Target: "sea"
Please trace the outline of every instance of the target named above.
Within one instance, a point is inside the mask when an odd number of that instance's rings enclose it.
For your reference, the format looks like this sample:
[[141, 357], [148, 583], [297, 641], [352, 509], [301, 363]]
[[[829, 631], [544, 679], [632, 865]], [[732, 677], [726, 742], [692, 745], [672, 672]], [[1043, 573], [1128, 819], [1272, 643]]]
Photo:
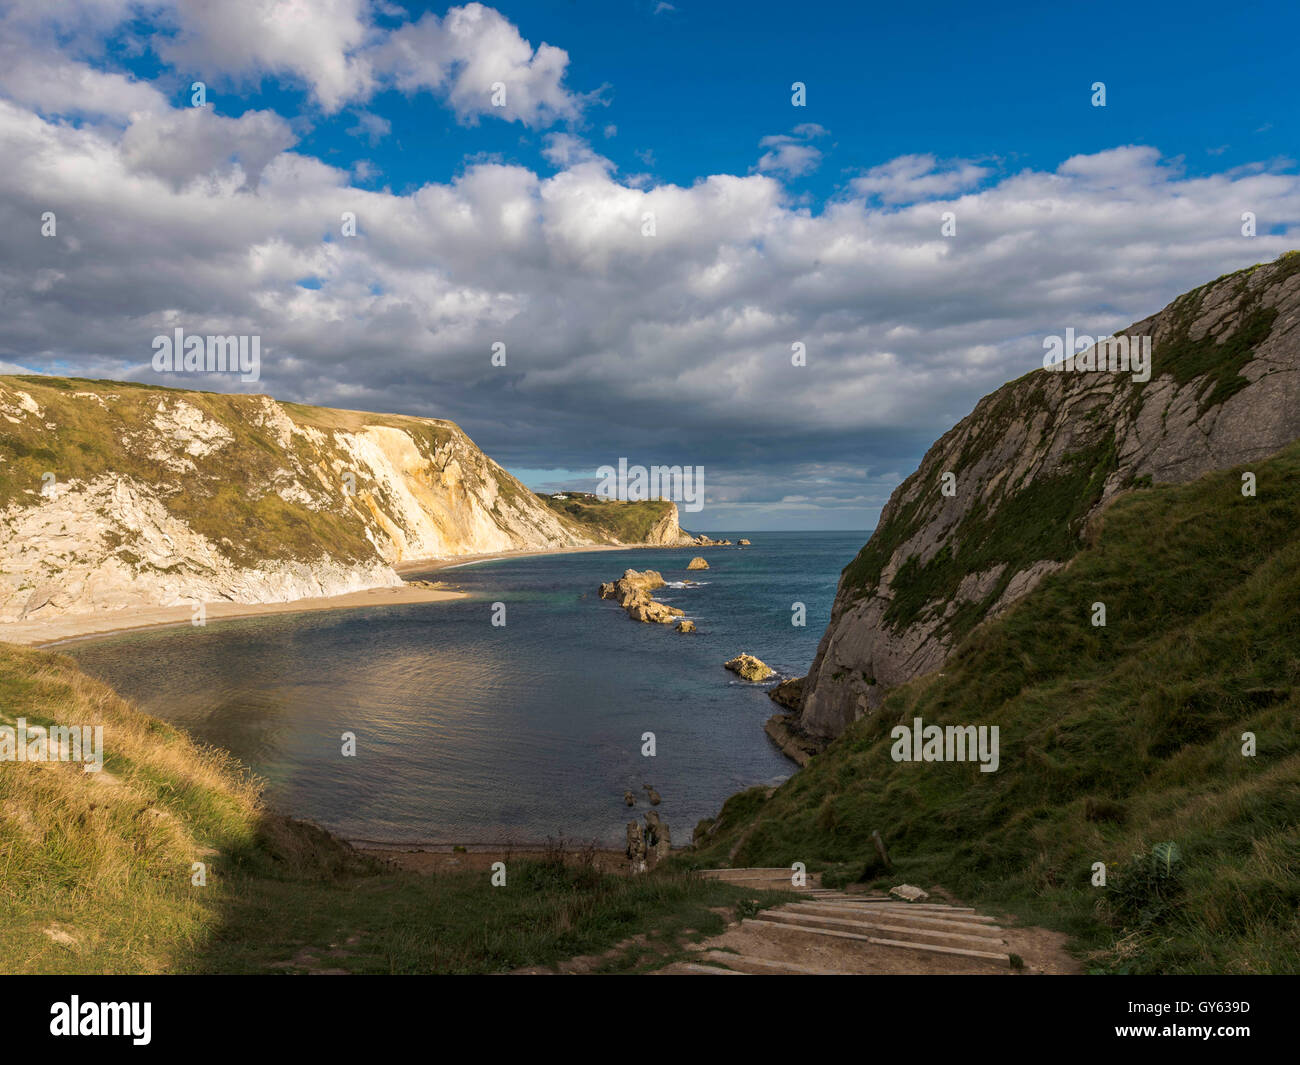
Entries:
[[[646, 786], [656, 789], [675, 844], [686, 843], [699, 819], [715, 816], [727, 797], [751, 786], [780, 784], [794, 768], [765, 735], [762, 724], [777, 708], [766, 695], [775, 680], [806, 674], [828, 621], [838, 576], [867, 539], [864, 532], [790, 533], [755, 531], [712, 535], [751, 539], [751, 548], [641, 549], [501, 558], [406, 576], [440, 580], [468, 594], [454, 601], [211, 621], [207, 624], [127, 633], [66, 644], [59, 648], [149, 713], [186, 729], [198, 742], [226, 749], [263, 779], [269, 807], [318, 824], [353, 842], [399, 846], [532, 846], [559, 839], [574, 845], [621, 846], [627, 821], [648, 809]], [[596, 590], [629, 568], [658, 570], [670, 584], [654, 596], [685, 611], [699, 631], [636, 622]], [[779, 673], [771, 683], [749, 684], [722, 667], [741, 651], [756, 655]], [[697, 553], [709, 560], [709, 570], [685, 569]], [[638, 796], [634, 811], [624, 804], [626, 790]]]

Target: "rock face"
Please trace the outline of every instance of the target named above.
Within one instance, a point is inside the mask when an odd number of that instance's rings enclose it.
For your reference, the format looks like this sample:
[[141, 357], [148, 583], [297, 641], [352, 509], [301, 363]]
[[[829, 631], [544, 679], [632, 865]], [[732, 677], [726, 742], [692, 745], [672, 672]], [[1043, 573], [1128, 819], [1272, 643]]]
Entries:
[[702, 557], [696, 556], [690, 560], [686, 568], [689, 570], [705, 570], [709, 569], [709, 563]]
[[894, 491], [870, 540], [841, 576], [830, 620], [805, 683], [796, 728], [825, 742], [879, 706], [887, 689], [942, 666], [949, 653], [981, 620], [998, 614], [1068, 562], [1107, 503], [1120, 491], [1153, 483], [1181, 483], [1213, 470], [1259, 460], [1300, 437], [1300, 253], [1292, 252], [1275, 262], [1232, 274], [1185, 294], [1159, 313], [1130, 327], [1124, 335], [1152, 337], [1154, 364], [1149, 382], [1138, 383], [1126, 372], [1032, 372], [982, 399], [973, 412], [932, 446], [918, 469]]
[[483, 453], [453, 422], [278, 404], [267, 396], [214, 394], [37, 377], [0, 377], [0, 641], [7, 621], [34, 621], [134, 607], [165, 607], [204, 602], [282, 602], [400, 584], [394, 563], [480, 553], [579, 546], [596, 541], [575, 522], [565, 520]]
[[643, 542], [648, 545], [657, 546], [688, 546], [694, 543], [694, 538], [680, 528], [678, 510], [676, 505], [670, 505], [668, 514], [650, 529]]
[[756, 657], [746, 653], [741, 653], [724, 664], [725, 668], [732, 671], [747, 681], [756, 682], [762, 681], [774, 674], [773, 670]]
[[778, 684], [768, 692], [769, 698], [787, 710], [792, 711], [797, 711], [801, 705], [804, 685], [804, 678], [792, 678]]

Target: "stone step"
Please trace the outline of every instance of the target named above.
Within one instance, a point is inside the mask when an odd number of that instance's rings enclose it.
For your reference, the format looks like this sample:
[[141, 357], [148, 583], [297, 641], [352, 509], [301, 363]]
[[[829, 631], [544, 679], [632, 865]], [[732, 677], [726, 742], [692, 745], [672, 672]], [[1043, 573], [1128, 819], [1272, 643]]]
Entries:
[[797, 925], [758, 918], [747, 918], [741, 924], [797, 931], [802, 934], [851, 940], [883, 947], [921, 951], [926, 953], [984, 960], [1010, 966], [1010, 957], [1007, 953], [980, 951], [964, 948], [904, 941], [865, 935], [860, 933]]
[[910, 922], [893, 921], [885, 917], [852, 918], [828, 914], [824, 910], [811, 905], [807, 907], [797, 904], [779, 909], [763, 911], [762, 916], [773, 919], [785, 919], [810, 918], [806, 921], [800, 920], [799, 924], [812, 924], [852, 931], [857, 930], [888, 933], [897, 935], [922, 937], [926, 940], [947, 940], [979, 945], [995, 945], [1000, 942], [1000, 937], [974, 934], [967, 931], [923, 927]]
[[704, 956], [709, 959], [742, 971], [750, 970], [750, 974], [844, 975], [857, 975], [850, 971], [803, 965], [791, 962], [773, 960], [749, 955], [732, 954], [721, 951], [710, 951]]
[[713, 965], [685, 962], [679, 962], [670, 967], [664, 972], [709, 975], [750, 975], [746, 973]]

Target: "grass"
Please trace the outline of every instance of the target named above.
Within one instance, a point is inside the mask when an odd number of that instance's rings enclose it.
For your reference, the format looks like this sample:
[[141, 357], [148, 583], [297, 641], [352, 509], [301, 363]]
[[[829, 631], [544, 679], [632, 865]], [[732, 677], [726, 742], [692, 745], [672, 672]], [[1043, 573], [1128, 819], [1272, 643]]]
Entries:
[[[104, 728], [105, 770], [93, 775], [70, 763], [0, 762], [0, 973], [67, 973], [258, 972], [330, 968], [359, 972], [500, 972], [527, 965], [553, 965], [573, 955], [609, 953], [598, 965], [610, 971], [640, 971], [668, 963], [692, 940], [721, 931], [724, 912], [765, 895], [675, 871], [631, 878], [600, 872], [585, 854], [566, 855], [556, 847], [540, 860], [507, 860], [507, 885], [492, 888], [486, 873], [419, 874], [395, 871], [361, 856], [316, 827], [275, 815], [261, 804], [258, 782], [222, 752], [196, 746], [185, 734], [140, 712], [61, 656], [0, 643], [0, 724], [101, 724]], [[195, 861], [206, 864], [206, 886], [192, 883]], [[612, 949], [635, 936], [640, 943]]]
[[625, 543], [640, 543], [645, 541], [654, 527], [675, 513], [675, 503], [662, 500], [639, 501], [558, 499], [543, 494], [538, 498], [563, 518], [574, 524], [587, 535], [602, 541]]
[[[692, 863], [716, 864], [739, 842], [735, 865], [783, 865], [799, 859], [828, 872], [828, 882], [885, 882], [869, 834], [880, 829], [897, 868], [888, 882], [940, 883], [966, 898], [1068, 932], [1098, 972], [1292, 972], [1300, 970], [1300, 610], [1300, 444], [1248, 467], [1259, 479], [1256, 499], [1241, 496], [1241, 469], [1214, 473], [1190, 485], [1134, 490], [1117, 499], [1071, 561], [1003, 616], [972, 631], [941, 672], [892, 691], [879, 712], [860, 721], [767, 800], [759, 789], [731, 799]], [[1002, 768], [985, 775], [972, 763], [898, 763], [890, 758], [891, 728], [918, 716], [927, 724], [999, 725]], [[1160, 845], [1173, 843], [1179, 858], [1159, 874]], [[1095, 862], [1107, 864], [1107, 888], [1090, 885]], [[1089, 624], [1094, 602], [1107, 604], [1106, 627]], [[1256, 756], [1242, 756], [1244, 733], [1255, 736]]]

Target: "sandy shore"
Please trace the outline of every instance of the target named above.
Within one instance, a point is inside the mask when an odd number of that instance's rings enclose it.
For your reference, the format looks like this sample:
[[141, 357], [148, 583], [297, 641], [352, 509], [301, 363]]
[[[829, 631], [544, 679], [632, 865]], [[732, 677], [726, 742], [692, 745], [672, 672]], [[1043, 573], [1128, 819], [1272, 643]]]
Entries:
[[[89, 614], [68, 615], [48, 620], [0, 624], [0, 641], [48, 648], [73, 640], [94, 638], [122, 632], [188, 625], [192, 622], [192, 608], [186, 605], [177, 607], [133, 608]], [[214, 620], [436, 602], [463, 598], [468, 594], [445, 586], [431, 587], [409, 582], [399, 587], [383, 587], [335, 596], [310, 597], [282, 603], [243, 604], [239, 603], [207, 603], [206, 620]], [[399, 574], [410, 575], [436, 572], [489, 561], [549, 555], [642, 549], [671, 550], [648, 545], [596, 545], [564, 548], [529, 550], [404, 561], [394, 567]]]
[[[131, 609], [91, 614], [71, 615], [39, 622], [0, 624], [0, 641], [48, 648], [72, 640], [89, 638], [127, 631], [190, 625], [193, 620], [191, 606]], [[466, 593], [447, 588], [433, 588], [415, 584], [406, 584], [399, 587], [383, 587], [335, 596], [305, 598], [288, 602], [259, 604], [211, 603], [206, 605], [207, 621], [237, 618], [446, 601], [465, 597]]]
[[[541, 848], [524, 846], [514, 848], [497, 845], [470, 845], [458, 852], [449, 846], [424, 849], [404, 849], [399, 847], [354, 844], [359, 851], [394, 868], [427, 875], [450, 872], [488, 872], [495, 862], [543, 860], [553, 857], [554, 853]], [[594, 865], [603, 872], [627, 873], [629, 862], [624, 852], [610, 849], [596, 849], [592, 855]], [[579, 849], [564, 851], [565, 864], [576, 865], [585, 862], [584, 852]]]

